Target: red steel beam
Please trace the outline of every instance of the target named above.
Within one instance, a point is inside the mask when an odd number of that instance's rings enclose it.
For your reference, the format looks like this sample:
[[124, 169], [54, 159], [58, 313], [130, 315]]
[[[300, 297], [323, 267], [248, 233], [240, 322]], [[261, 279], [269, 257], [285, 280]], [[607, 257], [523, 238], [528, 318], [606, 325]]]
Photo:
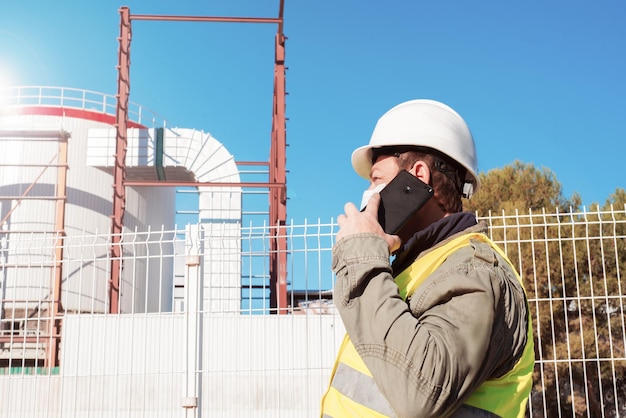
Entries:
[[284, 2], [281, 0], [279, 14], [281, 20], [275, 38], [274, 91], [269, 173], [271, 183], [285, 185], [282, 187], [270, 189], [270, 225], [271, 229], [270, 256], [270, 306], [272, 313], [283, 314], [288, 314], [287, 285], [287, 245], [286, 226], [286, 136], [285, 98], [286, 94], [285, 83], [285, 42], [286, 38], [282, 32], [282, 17]]
[[131, 20], [140, 20], [163, 21], [185, 21], [189, 22], [193, 21], [198, 22], [212, 22], [235, 23], [259, 23], [282, 24], [282, 18], [266, 18], [244, 17], [228, 17], [206, 16], [186, 16], [164, 15], [149, 15], [135, 14], [131, 16]]
[[119, 9], [120, 15], [120, 30], [118, 56], [118, 76], [116, 116], [116, 144], [114, 174], [113, 210], [111, 234], [111, 273], [109, 287], [109, 313], [119, 313], [120, 279], [122, 264], [121, 256], [122, 256], [121, 240], [126, 201], [126, 193], [124, 184], [126, 172], [127, 129], [128, 121], [128, 106], [130, 90], [130, 51], [131, 33], [130, 12], [127, 6]]
[[0, 335], [0, 343], [18, 344], [23, 343], [35, 344], [37, 343], [42, 344], [46, 344], [50, 340], [56, 340], [61, 338], [60, 334], [55, 335], [45, 336], [37, 336], [7, 335]]
[[[65, 220], [67, 177], [68, 161], [68, 142], [69, 134], [64, 132], [59, 135], [59, 141], [57, 178], [55, 218], [55, 231], [56, 235], [55, 250], [55, 261], [54, 272], [52, 282], [52, 300], [49, 327], [49, 335], [54, 336], [60, 336], [62, 323], [61, 314], [62, 308], [61, 304], [62, 274], [65, 231]], [[59, 355], [60, 337], [51, 337], [48, 349], [45, 366], [49, 368], [59, 366]]]
[[248, 182], [197, 182], [175, 181], [144, 180], [143, 180], [129, 180], [124, 182], [125, 186], [144, 187], [162, 187], [166, 186], [179, 187], [239, 187], [262, 188], [278, 188], [285, 187], [285, 183], [270, 183]]
[[266, 161], [259, 162], [257, 161], [236, 161], [235, 163], [236, 165], [255, 166], [259, 165], [260, 166], [267, 166], [270, 164]]

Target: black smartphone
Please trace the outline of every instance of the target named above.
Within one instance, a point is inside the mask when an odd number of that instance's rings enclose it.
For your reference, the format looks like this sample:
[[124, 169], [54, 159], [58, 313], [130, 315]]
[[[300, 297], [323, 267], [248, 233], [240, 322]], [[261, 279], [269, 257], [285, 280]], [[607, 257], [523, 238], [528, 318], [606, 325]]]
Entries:
[[407, 223], [429, 200], [434, 194], [433, 188], [422, 181], [405, 170], [401, 170], [396, 177], [383, 188], [380, 193], [381, 199], [378, 211], [378, 220], [384, 231], [389, 234], [396, 235]]

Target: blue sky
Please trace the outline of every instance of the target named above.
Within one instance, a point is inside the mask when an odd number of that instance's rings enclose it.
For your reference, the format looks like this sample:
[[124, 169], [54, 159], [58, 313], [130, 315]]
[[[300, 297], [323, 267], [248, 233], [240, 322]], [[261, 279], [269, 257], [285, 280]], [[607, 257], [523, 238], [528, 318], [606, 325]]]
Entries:
[[[367, 184], [351, 170], [350, 156], [353, 149], [367, 143], [377, 119], [395, 104], [418, 97], [440, 100], [455, 108], [467, 121], [476, 139], [480, 172], [521, 161], [552, 169], [568, 197], [578, 191], [585, 205], [602, 202], [618, 188], [626, 187], [624, 160], [626, 144], [626, 2], [619, 0], [593, 2], [555, 0], [514, 2], [422, 1], [320, 0], [313, 2], [285, 0], [287, 87], [287, 157], [288, 217], [298, 224], [305, 219], [327, 221], [339, 214], [346, 199], [358, 203]], [[240, 161], [266, 161], [269, 155], [275, 25], [134, 21], [131, 51], [131, 100], [164, 116], [169, 125], [210, 131]], [[132, 14], [276, 17], [279, 0], [73, 1], [24, 0], [19, 2], [3, 1], [0, 7], [0, 85], [44, 85], [87, 89], [115, 95], [120, 6], [128, 6]]]

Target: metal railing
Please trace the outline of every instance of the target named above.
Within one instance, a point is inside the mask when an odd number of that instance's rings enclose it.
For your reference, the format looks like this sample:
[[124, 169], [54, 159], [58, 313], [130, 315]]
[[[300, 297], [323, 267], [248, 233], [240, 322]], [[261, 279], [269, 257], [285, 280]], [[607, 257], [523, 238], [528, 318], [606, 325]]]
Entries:
[[[115, 96], [89, 90], [63, 87], [41, 86], [12, 86], [0, 88], [0, 106], [44, 106], [68, 108], [90, 111], [114, 116], [116, 115], [117, 101]], [[156, 113], [134, 102], [129, 102], [128, 117], [130, 121], [148, 127], [166, 127], [166, 122], [164, 118]]]

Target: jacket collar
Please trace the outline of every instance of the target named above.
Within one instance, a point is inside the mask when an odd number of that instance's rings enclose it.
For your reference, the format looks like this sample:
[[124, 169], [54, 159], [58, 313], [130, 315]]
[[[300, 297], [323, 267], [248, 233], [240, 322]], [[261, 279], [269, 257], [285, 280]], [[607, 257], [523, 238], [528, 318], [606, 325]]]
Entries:
[[417, 232], [400, 248], [392, 265], [394, 276], [402, 271], [407, 267], [424, 251], [436, 245], [446, 239], [466, 229], [477, 225], [476, 217], [472, 213], [466, 212], [459, 212], [445, 217], [438, 221]]

